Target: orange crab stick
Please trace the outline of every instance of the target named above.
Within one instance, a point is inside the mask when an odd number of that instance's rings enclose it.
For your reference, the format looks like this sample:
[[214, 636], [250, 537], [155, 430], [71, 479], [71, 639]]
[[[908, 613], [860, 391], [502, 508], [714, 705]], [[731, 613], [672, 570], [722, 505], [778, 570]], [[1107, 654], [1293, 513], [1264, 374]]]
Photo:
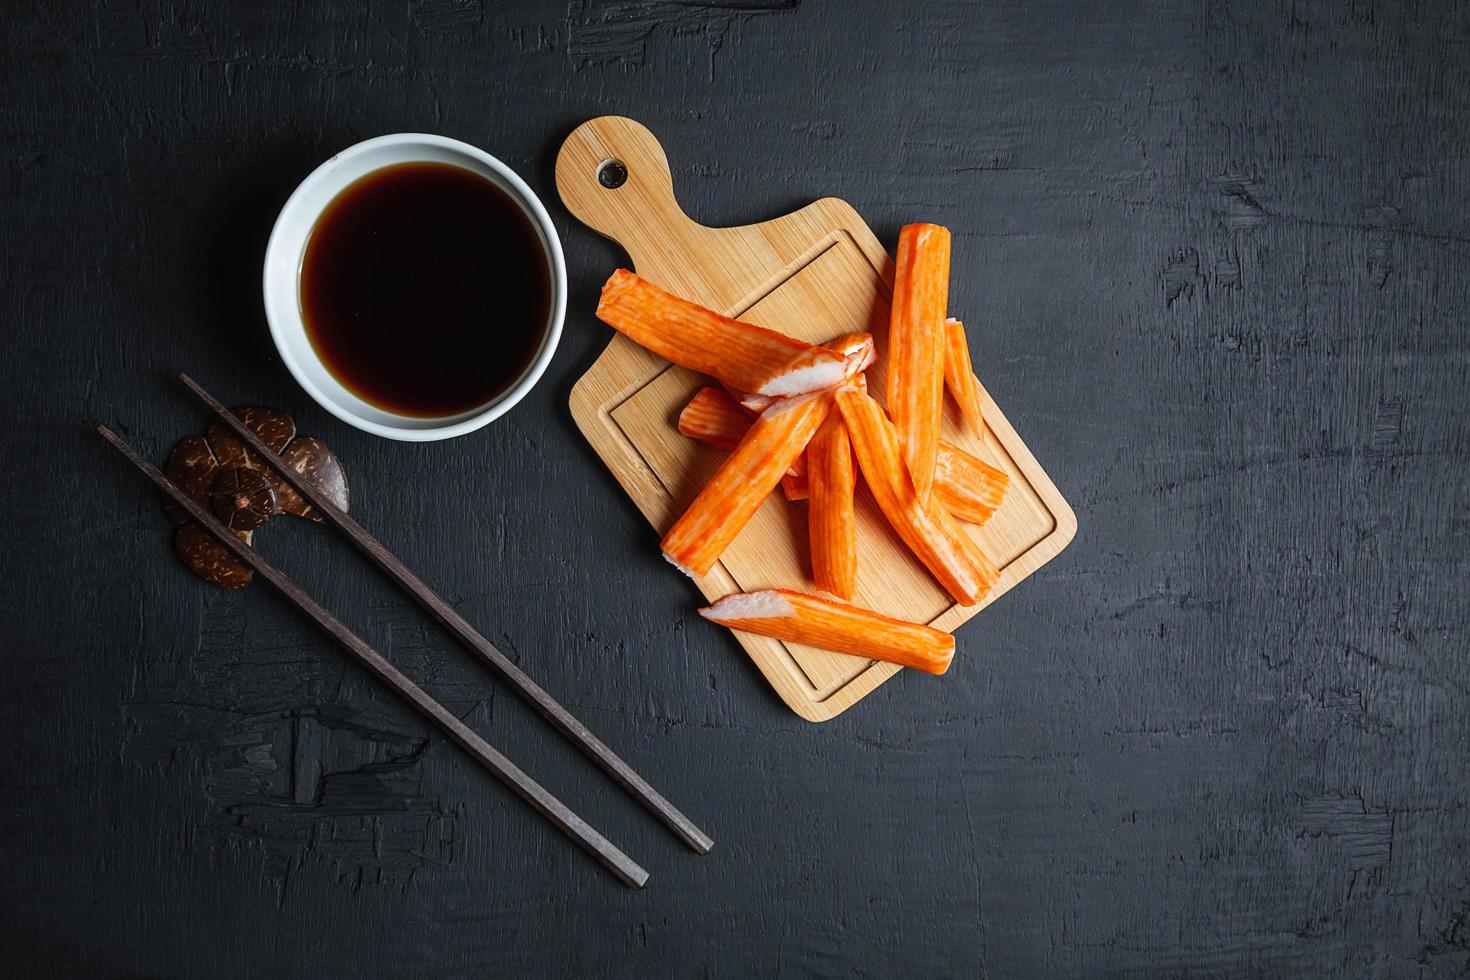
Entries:
[[808, 524], [813, 580], [819, 589], [850, 600], [854, 594], [857, 565], [857, 533], [854, 503], [855, 473], [850, 440], [841, 416], [835, 412], [830, 414], [813, 437], [807, 449], [809, 492]]
[[[955, 517], [972, 524], [983, 524], [1001, 504], [1008, 482], [1008, 474], [947, 443], [942, 442], [937, 456], [934, 491], [939, 500]], [[750, 426], [754, 416], [737, 404], [730, 395], [719, 389], [707, 387], [699, 391], [678, 417], [678, 431], [691, 439], [728, 451], [733, 450]], [[809, 490], [803, 456], [782, 479], [782, 489], [787, 500], [808, 500]]]
[[[832, 385], [848, 380], [864, 371], [874, 362], [876, 354], [873, 336], [869, 333], [861, 332], [841, 335], [824, 345], [823, 349], [840, 353], [845, 357], [844, 375]], [[757, 413], [769, 407], [781, 396], [744, 392], [737, 389], [729, 393], [745, 409]]]
[[739, 405], [726, 392], [710, 387], [701, 388], [680, 413], [676, 427], [683, 434], [697, 441], [732, 452], [753, 423], [753, 416]]
[[729, 387], [758, 394], [793, 395], [829, 387], [842, 379], [847, 364], [844, 356], [765, 328], [735, 320], [678, 297], [624, 269], [616, 270], [603, 287], [597, 313], [599, 318], [646, 349], [684, 367], [716, 377]]
[[866, 370], [873, 362], [876, 356], [874, 340], [871, 334], [866, 332], [855, 332], [838, 336], [823, 345], [826, 349], [841, 352], [847, 358], [846, 376], [850, 378], [857, 373]]
[[983, 415], [979, 384], [973, 369], [964, 324], [955, 318], [948, 318], [944, 325], [945, 348], [944, 353], [944, 375], [946, 387], [958, 406], [966, 425], [976, 438], [984, 438], [986, 427]]
[[901, 621], [844, 603], [780, 589], [729, 595], [698, 611], [707, 620], [738, 630], [858, 656], [895, 663], [937, 675], [945, 672], [952, 661], [955, 647], [953, 636], [928, 626]]
[[948, 593], [962, 605], [974, 604], [994, 583], [999, 572], [964, 533], [952, 517], [937, 501], [920, 501], [904, 469], [893, 430], [875, 400], [854, 386], [844, 386], [836, 392], [836, 402], [847, 427], [860, 467], [872, 493], [893, 529]]
[[786, 400], [762, 413], [724, 463], [666, 535], [661, 546], [666, 558], [686, 573], [699, 578], [707, 573], [807, 446], [811, 438], [830, 410], [833, 401], [828, 393], [818, 393], [803, 398]]
[[[700, 389], [680, 413], [677, 426], [680, 433], [696, 441], [728, 451], [733, 451], [748, 431], [758, 413], [753, 413], [738, 405], [727, 392], [710, 387]], [[806, 499], [806, 486], [804, 456], [799, 456], [783, 478], [783, 489], [788, 500]]]
[[928, 224], [911, 224], [900, 229], [889, 333], [886, 396], [887, 406], [900, 433], [903, 457], [920, 500], [927, 499], [932, 484], [941, 424], [944, 370], [944, 323], [947, 313], [950, 258], [950, 233], [945, 227]]
[[802, 464], [802, 460], [798, 458], [798, 464], [792, 468], [801, 470], [797, 473], [789, 473], [782, 477], [781, 484], [784, 497], [789, 501], [795, 502], [809, 499], [810, 493], [809, 478]]
[[938, 501], [955, 517], [968, 523], [980, 525], [988, 521], [1003, 500], [1009, 481], [1008, 474], [955, 447], [941, 443], [937, 458], [933, 492]]

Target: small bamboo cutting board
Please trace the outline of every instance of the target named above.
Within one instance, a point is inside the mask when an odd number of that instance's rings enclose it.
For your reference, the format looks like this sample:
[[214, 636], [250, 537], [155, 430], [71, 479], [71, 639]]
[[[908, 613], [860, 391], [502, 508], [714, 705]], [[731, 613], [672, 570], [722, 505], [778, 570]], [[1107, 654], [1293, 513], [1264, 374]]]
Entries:
[[[721, 312], [816, 343], [853, 330], [869, 330], [878, 342], [879, 362], [869, 373], [869, 391], [881, 393], [892, 278], [892, 260], [854, 209], [840, 199], [822, 199], [785, 217], [745, 227], [708, 228], [691, 221], [675, 200], [665, 152], [649, 130], [632, 119], [609, 116], [592, 119], [575, 129], [560, 149], [556, 167], [558, 192], [572, 215], [625, 248], [637, 273], [665, 289]], [[964, 525], [1002, 572], [995, 588], [976, 606], [958, 607], [899, 542], [864, 489], [859, 490], [859, 568], [855, 603], [889, 615], [952, 631], [1062, 550], [1076, 532], [1072, 511], [986, 391], [981, 390], [989, 432], [979, 441], [964, 430], [952, 403], [946, 406], [944, 439], [1010, 473], [1010, 485], [1002, 507], [981, 529]], [[724, 454], [686, 439], [675, 429], [680, 410], [708, 379], [664, 361], [612, 331], [608, 348], [572, 389], [571, 411], [582, 432], [660, 535], [668, 529], [717, 468]], [[740, 632], [735, 635], [783, 700], [803, 718], [818, 722], [835, 717], [902, 668]], [[712, 600], [732, 592], [779, 587], [811, 592], [804, 502], [789, 503], [777, 492], [768, 499], [712, 571], [695, 584]], [[984, 376], [986, 347], [976, 349], [977, 372]]]

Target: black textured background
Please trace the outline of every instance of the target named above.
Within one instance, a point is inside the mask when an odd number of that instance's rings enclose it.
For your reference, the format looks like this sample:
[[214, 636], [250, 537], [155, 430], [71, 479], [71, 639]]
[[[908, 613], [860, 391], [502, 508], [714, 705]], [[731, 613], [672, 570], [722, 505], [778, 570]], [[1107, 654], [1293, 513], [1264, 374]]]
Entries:
[[[4, 651], [0, 651], [0, 960], [16, 976], [967, 976], [1447, 976], [1470, 968], [1470, 667], [1467, 661], [1470, 171], [1470, 7], [1453, 2], [1069, 3], [608, 2], [58, 3], [7, 3], [0, 56], [3, 534]], [[1068, 551], [960, 632], [960, 657], [943, 680], [905, 673], [836, 721], [812, 727], [785, 710], [729, 637], [691, 617], [697, 598], [569, 421], [567, 391], [609, 337], [590, 315], [597, 285], [621, 256], [560, 209], [550, 175], [556, 146], [578, 121], [611, 111], [644, 120], [668, 147], [681, 201], [706, 224], [764, 220], [827, 194], [849, 199], [889, 245], [904, 221], [937, 220], [955, 229], [954, 311], [971, 325], [984, 380], [1077, 510], [1082, 530]], [[348, 143], [401, 129], [438, 132], [482, 145], [520, 170], [551, 205], [566, 246], [573, 298], [563, 344], [545, 381], [511, 416], [468, 438], [428, 446], [381, 442], [334, 421], [297, 390], [268, 343], [257, 280], [273, 213], [309, 169]], [[358, 517], [714, 835], [710, 857], [687, 853], [323, 528], [279, 522], [258, 538], [262, 550], [651, 869], [646, 892], [624, 889], [355, 668], [263, 587], [228, 595], [201, 586], [173, 560], [155, 496], [89, 429], [106, 421], [155, 458], [206, 420], [169, 377], [186, 368], [226, 399], [282, 406], [347, 460]]]

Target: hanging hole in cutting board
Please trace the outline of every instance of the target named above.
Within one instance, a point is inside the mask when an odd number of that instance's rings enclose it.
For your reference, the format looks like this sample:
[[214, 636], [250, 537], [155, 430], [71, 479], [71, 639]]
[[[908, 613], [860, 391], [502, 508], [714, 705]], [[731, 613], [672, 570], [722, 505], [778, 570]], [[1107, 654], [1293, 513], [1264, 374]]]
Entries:
[[607, 189], [616, 189], [622, 186], [628, 180], [628, 171], [626, 165], [615, 157], [600, 163], [597, 173], [597, 179], [600, 185]]

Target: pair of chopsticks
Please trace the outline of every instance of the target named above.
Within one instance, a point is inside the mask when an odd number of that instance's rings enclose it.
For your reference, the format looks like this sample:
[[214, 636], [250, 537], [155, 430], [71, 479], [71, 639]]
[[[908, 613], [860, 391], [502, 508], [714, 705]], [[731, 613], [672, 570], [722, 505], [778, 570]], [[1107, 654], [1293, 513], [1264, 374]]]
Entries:
[[[239, 560], [243, 561], [375, 675], [628, 886], [641, 889], [649, 873], [440, 704], [219, 521], [108, 428], [99, 425], [98, 432]], [[184, 373], [178, 375], [185, 386], [300, 495], [436, 619], [522, 695], [554, 726], [691, 848], [702, 855], [714, 846], [711, 839], [463, 618], [356, 521], [329, 501], [215, 398]]]

